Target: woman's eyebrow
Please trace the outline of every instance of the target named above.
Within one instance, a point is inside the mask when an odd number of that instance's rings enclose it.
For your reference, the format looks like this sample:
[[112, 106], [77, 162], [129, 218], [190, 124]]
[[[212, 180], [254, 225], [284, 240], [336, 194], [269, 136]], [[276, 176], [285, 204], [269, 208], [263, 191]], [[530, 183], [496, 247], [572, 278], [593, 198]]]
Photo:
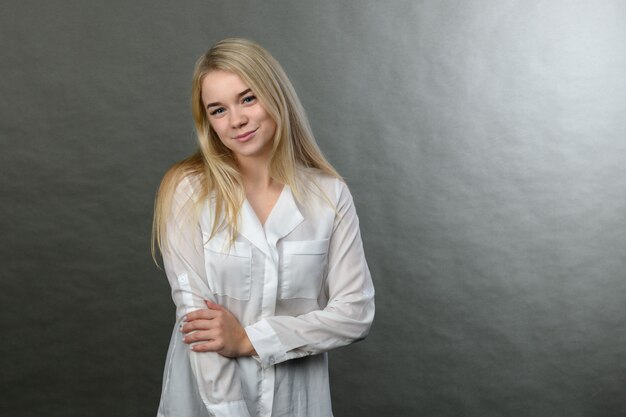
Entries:
[[[239, 98], [251, 92], [251, 89], [249, 88], [237, 94], [238, 99]], [[219, 102], [214, 102], [206, 105], [206, 108], [217, 106], [221, 105], [221, 103]]]
[[236, 95], [239, 97], [241, 97], [249, 93], [250, 91], [251, 93], [251, 89], [249, 88]]

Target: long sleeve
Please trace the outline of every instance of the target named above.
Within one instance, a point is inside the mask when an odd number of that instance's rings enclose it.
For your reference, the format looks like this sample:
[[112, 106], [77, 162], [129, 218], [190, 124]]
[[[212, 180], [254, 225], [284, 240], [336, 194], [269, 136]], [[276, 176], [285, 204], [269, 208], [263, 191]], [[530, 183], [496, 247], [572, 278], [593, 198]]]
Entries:
[[[171, 212], [167, 224], [166, 246], [163, 251], [163, 258], [166, 274], [172, 290], [172, 297], [176, 306], [177, 326], [187, 312], [206, 308], [204, 300], [215, 300], [209, 288], [206, 273], [202, 235], [198, 221], [194, 221], [194, 195], [192, 182], [185, 177], [178, 186], [174, 195]], [[250, 415], [243, 397], [241, 382], [238, 374], [236, 361], [212, 352], [193, 352], [182, 341], [182, 332], [174, 335], [172, 344], [178, 349], [186, 349], [196, 385], [209, 416], [223, 417], [238, 416], [246, 417]], [[171, 417], [178, 417], [175, 409], [169, 411]]]
[[246, 327], [246, 331], [260, 359], [262, 366], [267, 367], [288, 360], [308, 355], [321, 353], [362, 339], [368, 334], [374, 315], [374, 289], [365, 257], [359, 229], [359, 223], [353, 201], [348, 189], [342, 182], [337, 181], [335, 190], [337, 201], [336, 214], [329, 243], [328, 256], [328, 267], [324, 288], [328, 295], [328, 302], [322, 310], [317, 310], [298, 316], [280, 316], [268, 317]]

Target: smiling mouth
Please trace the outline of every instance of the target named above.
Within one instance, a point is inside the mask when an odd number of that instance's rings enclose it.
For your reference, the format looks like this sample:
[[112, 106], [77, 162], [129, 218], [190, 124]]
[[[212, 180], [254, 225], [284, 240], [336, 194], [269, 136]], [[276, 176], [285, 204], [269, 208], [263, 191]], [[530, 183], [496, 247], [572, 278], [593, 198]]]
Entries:
[[232, 138], [239, 141], [244, 141], [252, 137], [252, 135], [259, 129], [257, 128], [253, 130], [252, 130]]

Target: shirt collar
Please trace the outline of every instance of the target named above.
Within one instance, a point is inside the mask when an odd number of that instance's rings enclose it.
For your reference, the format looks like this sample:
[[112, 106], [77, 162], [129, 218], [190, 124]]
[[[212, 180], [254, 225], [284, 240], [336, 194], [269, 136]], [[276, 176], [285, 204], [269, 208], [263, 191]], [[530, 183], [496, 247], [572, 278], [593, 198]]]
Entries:
[[270, 257], [276, 262], [278, 261], [275, 249], [278, 240], [292, 232], [304, 219], [296, 203], [290, 187], [285, 185], [275, 205], [266, 220], [265, 225], [261, 224], [256, 214], [246, 198], [240, 212], [240, 228], [239, 233], [265, 254]]

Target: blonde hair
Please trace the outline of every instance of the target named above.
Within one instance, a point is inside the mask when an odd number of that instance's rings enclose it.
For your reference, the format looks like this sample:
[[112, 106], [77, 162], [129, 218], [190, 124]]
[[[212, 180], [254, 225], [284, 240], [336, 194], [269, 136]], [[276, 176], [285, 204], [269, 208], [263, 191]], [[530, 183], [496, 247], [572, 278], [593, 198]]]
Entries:
[[245, 39], [231, 38], [219, 41], [197, 60], [192, 80], [192, 110], [199, 146], [196, 153], [172, 166], [164, 176], [156, 196], [152, 235], [152, 253], [154, 258], [157, 246], [162, 252], [166, 249], [167, 219], [171, 212], [173, 196], [177, 186], [185, 177], [198, 178], [200, 187], [199, 193], [190, 204], [200, 204], [210, 196], [215, 199], [215, 214], [210, 237], [227, 226], [230, 233], [230, 241], [234, 240], [238, 231], [238, 214], [245, 197], [241, 176], [231, 151], [224, 146], [210, 124], [201, 96], [202, 79], [210, 72], [218, 70], [231, 72], [237, 75], [248, 85], [264, 108], [275, 121], [276, 127], [270, 159], [270, 178], [289, 186], [297, 200], [302, 201], [304, 191], [298, 181], [298, 170], [302, 168], [315, 168], [333, 177], [342, 178], [324, 157], [316, 143], [303, 108], [291, 83], [279, 63], [260, 45]]

